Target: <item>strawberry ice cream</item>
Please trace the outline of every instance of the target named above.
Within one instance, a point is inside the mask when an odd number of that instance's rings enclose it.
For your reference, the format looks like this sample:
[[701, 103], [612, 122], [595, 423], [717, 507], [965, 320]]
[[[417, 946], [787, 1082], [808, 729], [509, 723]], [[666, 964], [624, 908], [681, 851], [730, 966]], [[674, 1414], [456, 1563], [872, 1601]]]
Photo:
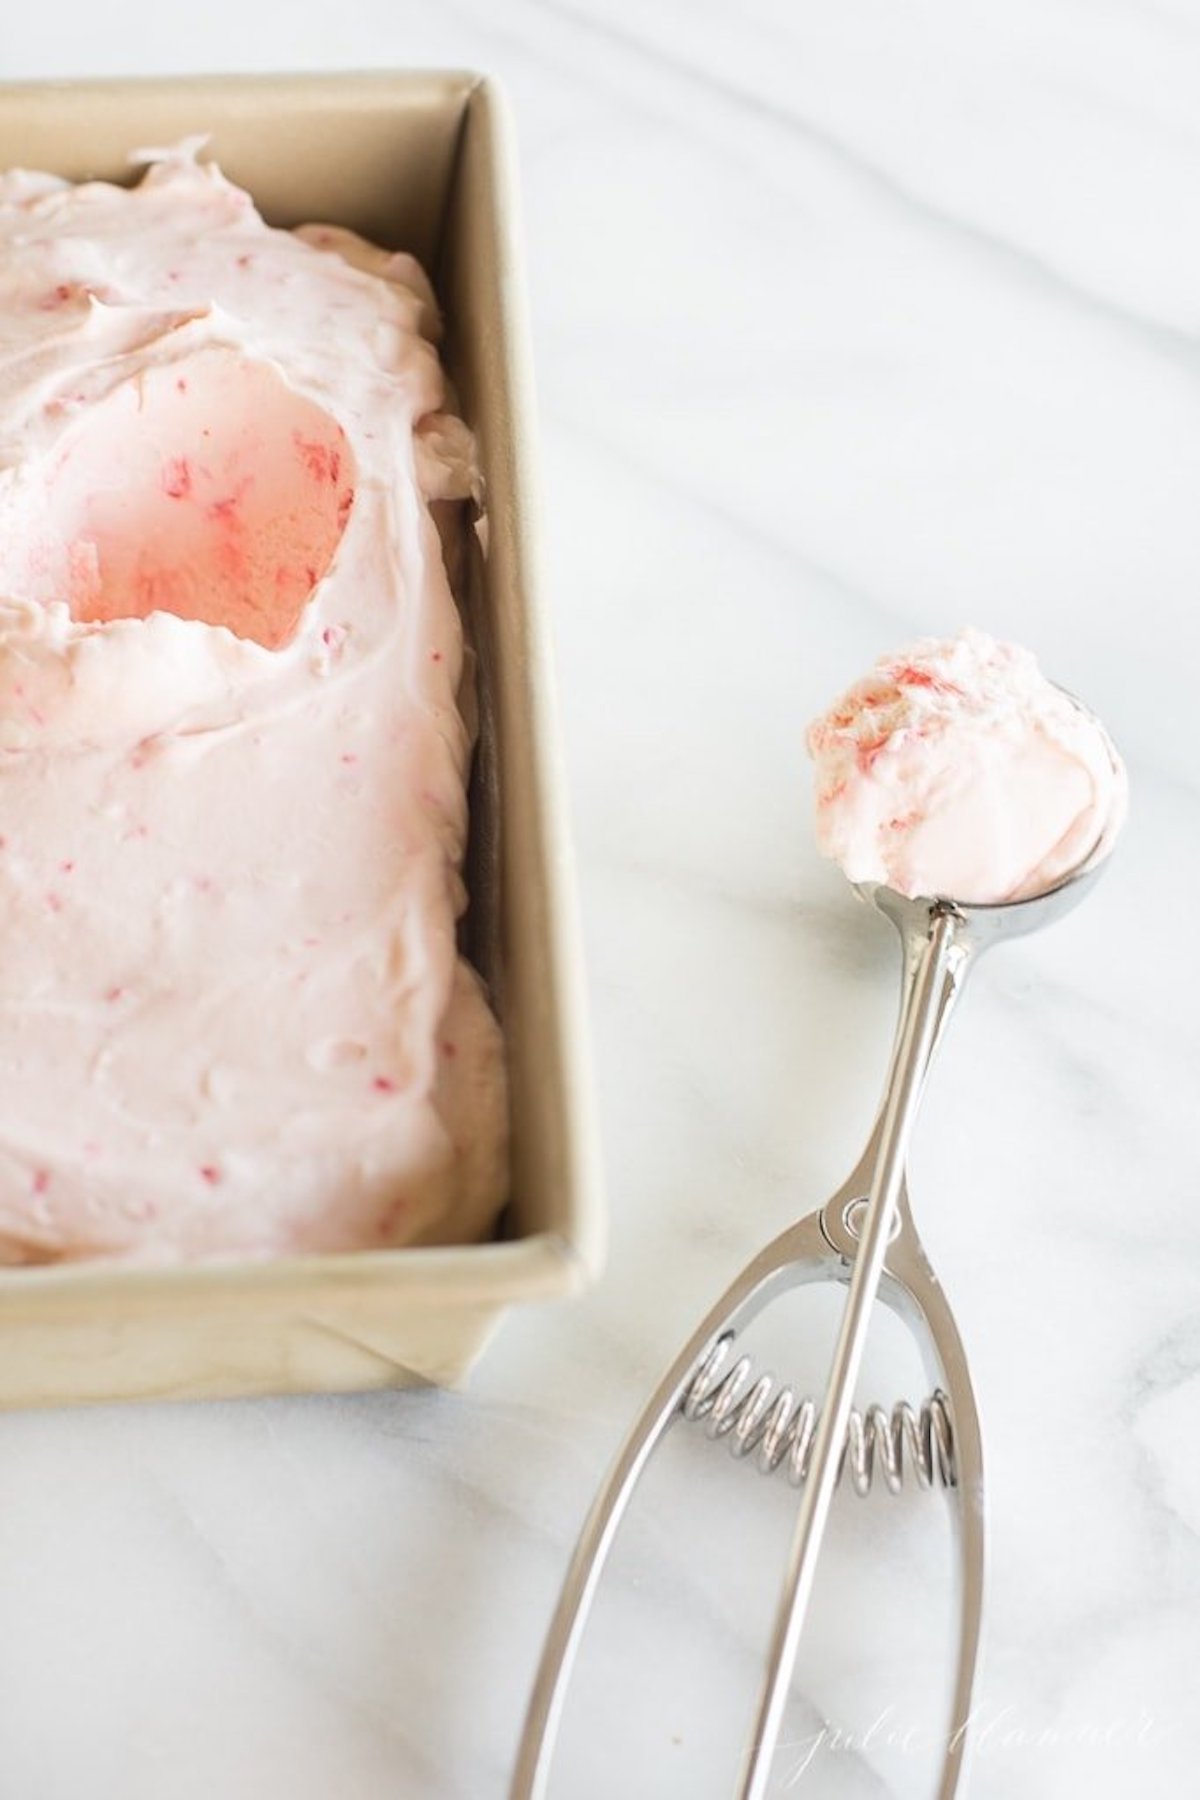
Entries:
[[134, 190], [18, 172], [0, 178], [0, 1068], [0, 1260], [34, 1262], [86, 1256], [162, 1260], [462, 1241], [485, 1233], [505, 1195], [506, 1107], [501, 1038], [478, 979], [457, 952], [471, 734], [459, 708], [465, 651], [429, 500], [463, 497], [471, 460], [465, 428], [445, 411], [430, 292], [418, 267], [335, 228], [268, 229], [243, 192], [185, 149], [157, 154]]
[[1125, 815], [1126, 781], [1122, 764], [1100, 723], [1043, 676], [1030, 652], [968, 629], [949, 641], [924, 640], [882, 661], [809, 730], [808, 742], [816, 767], [818, 845], [854, 882], [881, 883], [900, 893], [987, 904], [1023, 899], [1049, 890], [1116, 834]]

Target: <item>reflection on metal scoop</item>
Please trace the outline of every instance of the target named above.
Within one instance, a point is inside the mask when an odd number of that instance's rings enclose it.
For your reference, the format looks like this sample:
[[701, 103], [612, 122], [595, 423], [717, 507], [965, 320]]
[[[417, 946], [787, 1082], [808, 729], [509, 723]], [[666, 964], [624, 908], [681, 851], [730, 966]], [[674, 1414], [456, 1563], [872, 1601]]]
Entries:
[[[843, 1465], [862, 1494], [878, 1470], [889, 1489], [898, 1491], [907, 1461], [921, 1486], [943, 1485], [952, 1496], [959, 1548], [960, 1602], [958, 1657], [937, 1800], [952, 1800], [963, 1778], [982, 1617], [984, 1558], [984, 1500], [981, 1434], [968, 1366], [955, 1320], [914, 1228], [907, 1189], [907, 1151], [925, 1077], [967, 973], [980, 953], [1002, 939], [1026, 934], [1060, 917], [1081, 899], [1107, 859], [1115, 833], [1106, 828], [1083, 863], [1053, 889], [1022, 901], [986, 906], [904, 897], [883, 886], [857, 890], [897, 926], [903, 951], [903, 986], [898, 1030], [880, 1111], [864, 1152], [847, 1181], [825, 1205], [783, 1232], [734, 1281], [675, 1359], [628, 1438], [584, 1524], [547, 1637], [523, 1732], [510, 1800], [544, 1800], [553, 1742], [574, 1654], [617, 1527], [649, 1456], [670, 1425], [681, 1419], [699, 1421], [766, 1472], [783, 1465], [804, 1488], [754, 1719], [735, 1792], [737, 1800], [763, 1800], [833, 1493]], [[725, 1372], [737, 1332], [781, 1292], [819, 1279], [848, 1282], [849, 1290], [823, 1400], [799, 1402], [741, 1359]], [[906, 1320], [919, 1344], [935, 1392], [916, 1414], [907, 1407], [856, 1414], [850, 1405], [876, 1295]]]

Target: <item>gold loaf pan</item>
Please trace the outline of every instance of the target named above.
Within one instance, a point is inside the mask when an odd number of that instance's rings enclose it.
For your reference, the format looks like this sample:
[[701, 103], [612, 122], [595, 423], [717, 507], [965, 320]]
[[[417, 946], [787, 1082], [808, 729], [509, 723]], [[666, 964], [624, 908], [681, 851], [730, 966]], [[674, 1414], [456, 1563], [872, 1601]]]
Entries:
[[472, 792], [469, 951], [488, 979], [506, 1032], [511, 1074], [512, 1192], [496, 1242], [151, 1270], [90, 1264], [0, 1271], [0, 1405], [315, 1392], [459, 1381], [509, 1304], [575, 1292], [597, 1269], [602, 1251], [601, 1200], [584, 1030], [581, 966], [547, 635], [537, 587], [536, 499], [531, 468], [532, 407], [510, 147], [502, 103], [492, 83], [466, 72], [373, 74], [0, 85], [0, 169], [18, 165], [80, 178], [128, 179], [130, 152], [206, 132], [212, 153], [275, 225], [331, 221], [417, 255], [431, 273], [446, 319], [444, 358], [464, 415], [477, 434], [487, 494], [487, 551], [470, 569], [465, 604], [480, 663], [481, 740]]

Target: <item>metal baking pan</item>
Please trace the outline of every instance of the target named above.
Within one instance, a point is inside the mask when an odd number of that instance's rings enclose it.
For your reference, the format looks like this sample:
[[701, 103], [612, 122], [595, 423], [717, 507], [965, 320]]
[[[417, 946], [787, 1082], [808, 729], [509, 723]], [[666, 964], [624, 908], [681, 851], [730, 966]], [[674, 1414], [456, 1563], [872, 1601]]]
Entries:
[[446, 319], [444, 358], [464, 415], [477, 434], [487, 497], [487, 548], [472, 559], [462, 600], [479, 657], [482, 730], [473, 789], [468, 867], [470, 952], [488, 980], [506, 1032], [511, 1079], [512, 1189], [496, 1240], [482, 1244], [151, 1269], [91, 1263], [0, 1270], [0, 1406], [356, 1389], [461, 1380], [506, 1306], [576, 1291], [599, 1267], [602, 1238], [600, 1187], [586, 1049], [581, 966], [547, 633], [538, 591], [536, 494], [532, 471], [532, 405], [510, 144], [502, 102], [491, 82], [466, 72], [186, 79], [0, 86], [0, 165], [52, 170], [72, 179], [129, 179], [131, 151], [206, 132], [212, 153], [275, 225], [333, 221], [418, 256], [432, 276]]

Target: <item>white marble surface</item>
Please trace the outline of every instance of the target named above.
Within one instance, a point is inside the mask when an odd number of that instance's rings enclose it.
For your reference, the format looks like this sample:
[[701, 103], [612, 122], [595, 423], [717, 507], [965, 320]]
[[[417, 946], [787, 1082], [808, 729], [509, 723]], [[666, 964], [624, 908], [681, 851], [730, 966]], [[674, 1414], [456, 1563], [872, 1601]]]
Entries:
[[[0, 75], [447, 63], [487, 68], [510, 83], [523, 150], [554, 598], [581, 869], [613, 1230], [608, 1275], [586, 1300], [514, 1318], [464, 1394], [44, 1414], [0, 1420], [0, 1789], [5, 1800], [490, 1800], [503, 1794], [526, 1690], [571, 1540], [617, 1439], [676, 1342], [750, 1252], [843, 1176], [872, 1111], [894, 1004], [893, 944], [811, 850], [801, 725], [864, 661], [912, 633], [972, 621], [1034, 644], [1050, 670], [1104, 712], [1132, 765], [1134, 818], [1111, 876], [1073, 920], [985, 966], [935, 1078], [914, 1161], [914, 1207], [971, 1349], [984, 1414], [994, 1529], [974, 1800], [1100, 1800], [1196, 1792], [1200, 1734], [1200, 1232], [1196, 1140], [1200, 783], [1194, 693], [1200, 669], [1200, 9], [1184, 0], [925, 0], [669, 0], [241, 5], [64, 4], [5, 9]], [[697, 1800], [728, 1795], [792, 1498], [698, 1442], [678, 1440], [619, 1552], [570, 1712], [555, 1792], [573, 1800]], [[943, 1509], [919, 1497], [841, 1506], [773, 1791], [854, 1800], [929, 1795], [947, 1605]], [[789, 1374], [819, 1380], [826, 1312], [809, 1302], [776, 1338]], [[895, 1330], [871, 1346], [870, 1398], [920, 1387]]]

